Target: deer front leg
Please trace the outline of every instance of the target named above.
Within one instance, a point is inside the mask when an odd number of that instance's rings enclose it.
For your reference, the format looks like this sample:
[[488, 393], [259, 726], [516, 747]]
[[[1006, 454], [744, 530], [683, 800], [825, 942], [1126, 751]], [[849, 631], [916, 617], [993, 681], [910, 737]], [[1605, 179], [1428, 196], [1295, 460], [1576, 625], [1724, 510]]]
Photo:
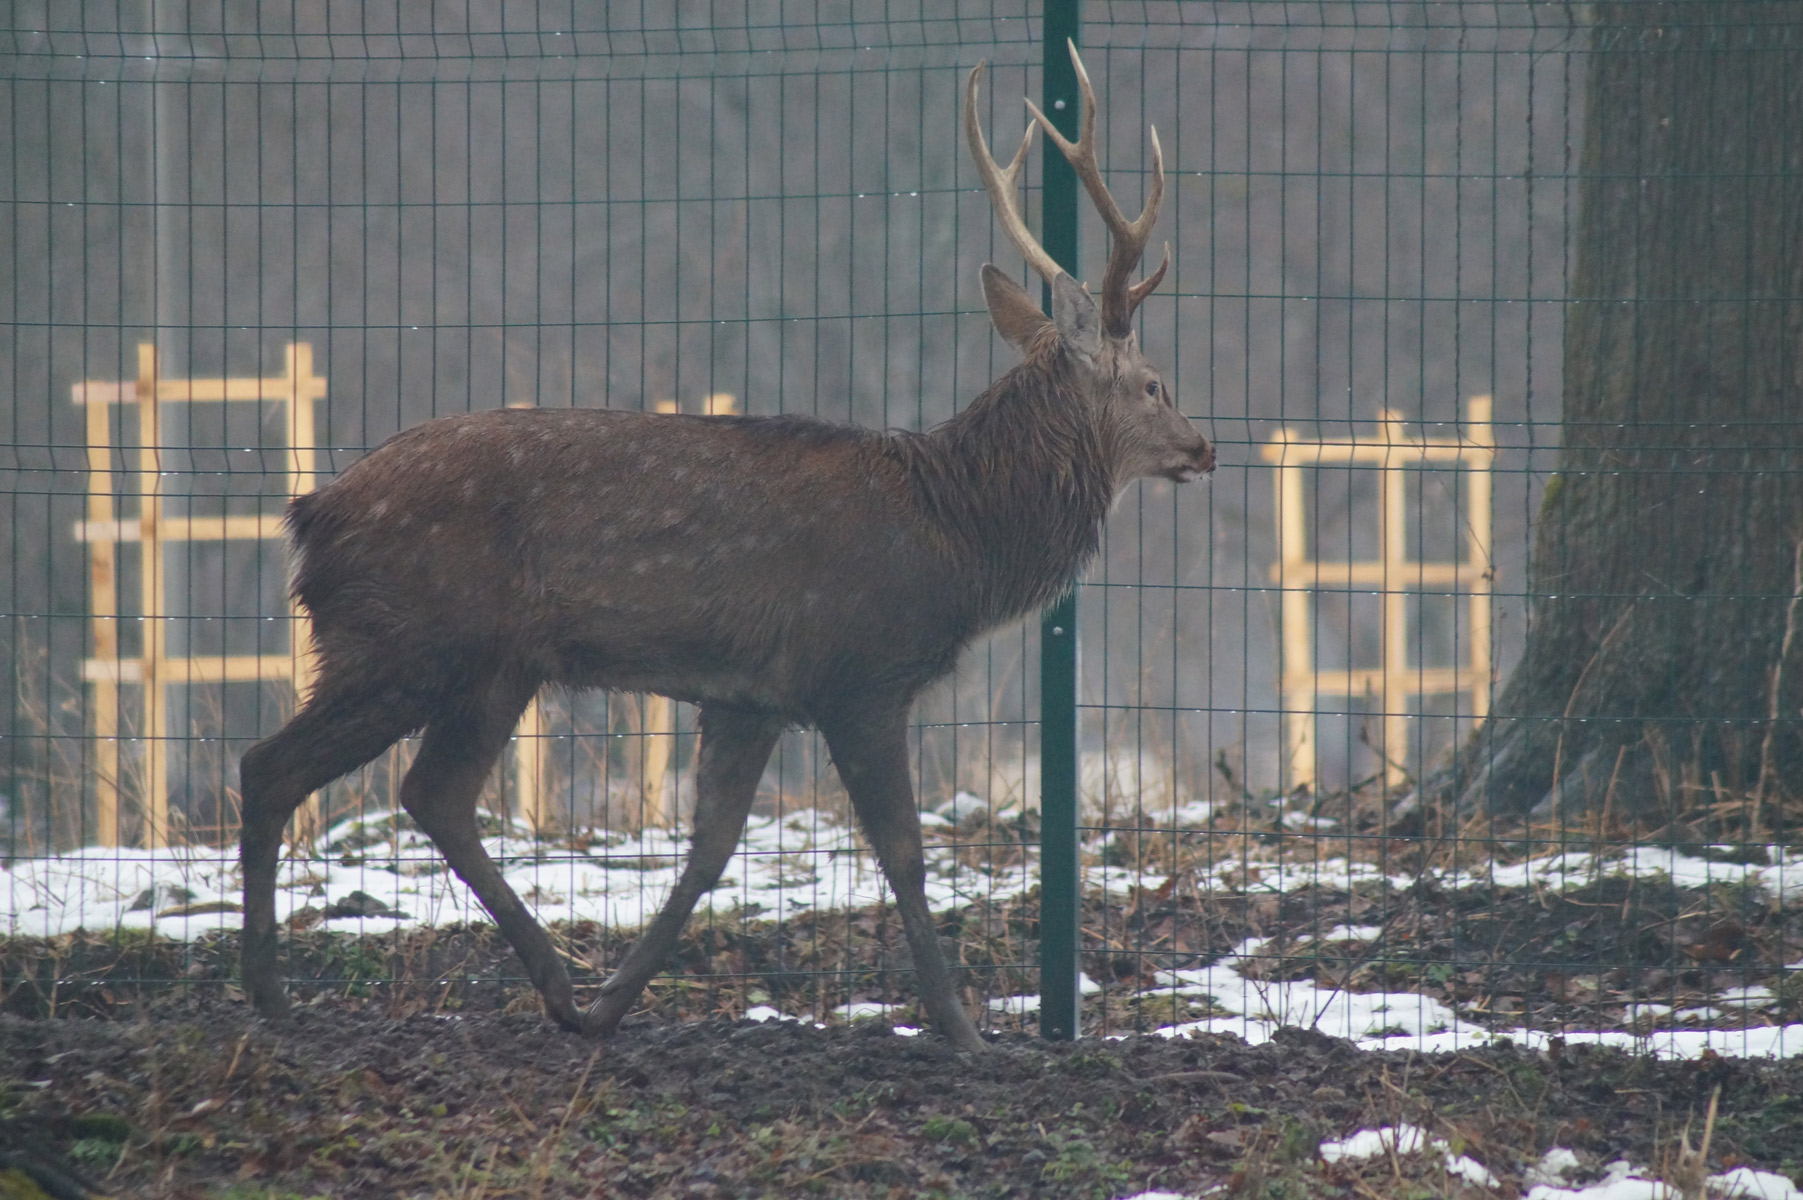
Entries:
[[761, 777], [784, 723], [774, 715], [703, 706], [699, 717], [701, 730], [693, 845], [686, 865], [665, 905], [639, 938], [589, 1009], [584, 1029], [592, 1036], [610, 1036], [657, 971], [661, 969], [699, 898], [714, 887], [738, 844]]
[[839, 719], [821, 726], [837, 769], [892, 888], [916, 968], [919, 993], [933, 1026], [960, 1050], [982, 1050], [984, 1043], [958, 1000], [924, 893], [925, 864], [921, 832], [910, 783], [905, 711]]

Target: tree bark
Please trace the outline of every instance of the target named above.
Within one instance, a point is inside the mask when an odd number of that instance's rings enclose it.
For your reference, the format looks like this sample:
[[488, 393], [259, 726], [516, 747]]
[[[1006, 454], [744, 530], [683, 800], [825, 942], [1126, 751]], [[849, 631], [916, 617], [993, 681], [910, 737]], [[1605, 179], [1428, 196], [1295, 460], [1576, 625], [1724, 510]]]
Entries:
[[1560, 820], [1606, 804], [1644, 824], [1677, 819], [1705, 804], [1739, 803], [1756, 825], [1771, 820], [1784, 796], [1803, 792], [1803, 640], [1796, 635], [1803, 514], [1803, 35], [1792, 3], [1654, 3], [1620, 0], [1595, 5], [1572, 285], [1564, 345], [1563, 445], [1538, 518], [1530, 576], [1531, 617], [1523, 658], [1497, 699], [1493, 715], [1434, 786], [1463, 810]]

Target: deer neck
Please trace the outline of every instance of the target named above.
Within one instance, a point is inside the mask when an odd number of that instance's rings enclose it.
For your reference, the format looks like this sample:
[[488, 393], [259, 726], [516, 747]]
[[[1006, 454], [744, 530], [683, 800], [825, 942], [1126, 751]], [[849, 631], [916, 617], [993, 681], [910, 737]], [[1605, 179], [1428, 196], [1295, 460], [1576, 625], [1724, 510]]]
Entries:
[[1078, 390], [1069, 367], [1052, 354], [1016, 366], [959, 414], [920, 439], [912, 472], [919, 499], [928, 518], [940, 527], [941, 541], [958, 560], [957, 575], [968, 581], [967, 600], [978, 623], [986, 628], [1042, 607], [1067, 589], [1097, 550], [1101, 526], [1116, 492], [1104, 430]]

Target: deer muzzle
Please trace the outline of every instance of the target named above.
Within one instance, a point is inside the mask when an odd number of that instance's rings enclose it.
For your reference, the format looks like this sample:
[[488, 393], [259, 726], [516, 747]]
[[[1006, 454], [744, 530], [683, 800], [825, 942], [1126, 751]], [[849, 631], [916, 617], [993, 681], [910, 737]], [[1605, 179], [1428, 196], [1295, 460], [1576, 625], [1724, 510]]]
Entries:
[[1195, 446], [1188, 450], [1184, 461], [1175, 464], [1165, 472], [1167, 478], [1180, 483], [1190, 482], [1204, 475], [1212, 475], [1216, 465], [1216, 456], [1214, 447], [1206, 437], [1198, 436]]

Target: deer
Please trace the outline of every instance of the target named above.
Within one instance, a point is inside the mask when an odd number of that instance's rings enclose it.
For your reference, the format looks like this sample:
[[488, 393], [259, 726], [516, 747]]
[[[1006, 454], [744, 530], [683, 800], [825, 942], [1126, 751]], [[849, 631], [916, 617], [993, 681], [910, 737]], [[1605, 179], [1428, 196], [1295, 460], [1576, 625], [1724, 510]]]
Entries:
[[[1151, 477], [1186, 483], [1213, 471], [1216, 455], [1139, 349], [1133, 316], [1171, 263], [1133, 284], [1165, 187], [1161, 147], [1152, 129], [1152, 172], [1142, 213], [1129, 222], [1104, 185], [1096, 154], [1094, 90], [1072, 43], [1083, 108], [1077, 141], [1067, 141], [1037, 107], [1008, 166], [992, 158], [976, 110], [984, 62], [968, 73], [963, 110], [964, 133], [1001, 230], [1051, 289], [1051, 316], [995, 264], [980, 269], [992, 325], [1022, 359], [952, 418], [924, 432], [874, 430], [798, 416], [707, 416], [577, 408], [508, 408], [435, 418], [395, 435], [318, 490], [291, 501], [285, 518], [294, 553], [292, 595], [311, 617], [317, 669], [311, 691], [293, 719], [241, 757], [242, 987], [257, 1012], [278, 1019], [288, 1010], [278, 968], [275, 874], [286, 821], [310, 794], [416, 733], [419, 748], [400, 786], [400, 804], [497, 923], [558, 1026], [596, 1038], [610, 1038], [665, 962], [698, 900], [716, 886], [742, 835], [772, 749], [787, 728], [817, 728], [894, 896], [929, 1026], [963, 1052], [985, 1045], [959, 999], [926, 898], [923, 838], [909, 770], [908, 719], [914, 702], [978, 635], [1042, 609], [1067, 591], [1097, 551], [1105, 515], [1130, 482]], [[666, 902], [583, 1012], [557, 948], [480, 844], [477, 797], [527, 705], [543, 687], [653, 693], [698, 705], [699, 746], [691, 850]], [[1098, 299], [1058, 265], [1030, 232], [1016, 201], [1020, 176], [1039, 127], [1072, 165], [1112, 238]]]

